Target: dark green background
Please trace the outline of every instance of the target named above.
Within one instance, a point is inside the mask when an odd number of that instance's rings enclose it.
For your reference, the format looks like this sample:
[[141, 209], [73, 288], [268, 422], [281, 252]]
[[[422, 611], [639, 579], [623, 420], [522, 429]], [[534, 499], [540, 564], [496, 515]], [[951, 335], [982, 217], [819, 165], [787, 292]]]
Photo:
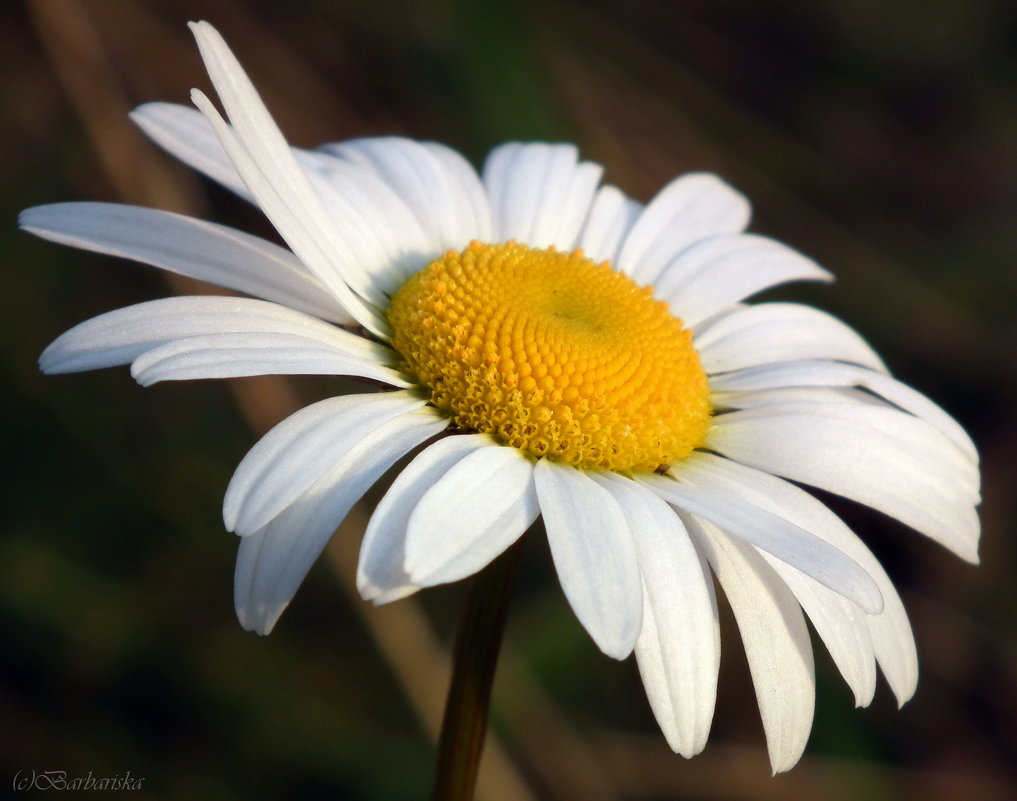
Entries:
[[[173, 291], [155, 271], [43, 243], [15, 230], [16, 212], [25, 205], [74, 199], [121, 200], [182, 209], [266, 234], [258, 214], [164, 158], [124, 121], [124, 111], [146, 100], [186, 101], [191, 86], [209, 87], [184, 22], [206, 17], [225, 34], [295, 145], [388, 132], [442, 140], [478, 162], [492, 145], [510, 138], [566, 139], [606, 166], [608, 179], [643, 201], [678, 172], [716, 170], [749, 195], [756, 207], [754, 227], [812, 255], [839, 276], [832, 288], [790, 288], [773, 296], [811, 301], [840, 315], [870, 338], [898, 376], [935, 398], [970, 430], [984, 455], [983, 565], [975, 570], [900, 526], [841, 501], [833, 503], [884, 560], [913, 618], [923, 666], [918, 696], [899, 713], [882, 683], [871, 710], [853, 711], [849, 694], [819, 647], [817, 721], [806, 757], [790, 775], [769, 779], [758, 718], [737, 634], [726, 618], [720, 699], [710, 747], [691, 763], [671, 755], [648, 710], [634, 666], [601, 656], [569, 612], [538, 537], [529, 543], [507, 633], [514, 664], [496, 683], [496, 730], [532, 797], [552, 799], [999, 799], [1017, 797], [1017, 655], [1014, 582], [1017, 227], [1017, 6], [1002, 2], [710, 2], [440, 2], [161, 2], [39, 0], [7, 6], [0, 32], [2, 319], [3, 408], [0, 561], [0, 795], [20, 769], [145, 777], [142, 797], [162, 799], [426, 798], [434, 749], [364, 620], [385, 612], [356, 607], [326, 565], [318, 565], [274, 634], [266, 640], [241, 631], [231, 611], [235, 539], [222, 529], [218, 507], [233, 467], [280, 405], [258, 383], [238, 382], [247, 418], [226, 381], [136, 388], [126, 369], [44, 378], [34, 362], [49, 340], [85, 317]], [[461, 587], [426, 592], [420, 601], [440, 641], [447, 644], [462, 599]], [[298, 381], [293, 389], [303, 399], [331, 392], [327, 381]], [[487, 798], [518, 798], [497, 782]]]

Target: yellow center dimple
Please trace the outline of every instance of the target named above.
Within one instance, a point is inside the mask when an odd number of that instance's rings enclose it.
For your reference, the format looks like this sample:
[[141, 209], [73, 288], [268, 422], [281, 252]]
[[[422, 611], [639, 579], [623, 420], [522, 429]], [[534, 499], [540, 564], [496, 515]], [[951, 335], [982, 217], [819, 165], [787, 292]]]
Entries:
[[488, 433], [506, 445], [583, 468], [655, 470], [680, 460], [702, 444], [712, 416], [708, 384], [689, 332], [650, 291], [604, 263], [596, 264], [577, 251], [568, 253], [513, 244], [488, 245], [474, 242], [461, 252], [450, 251], [410, 278], [393, 298], [387, 315], [394, 330], [394, 346], [404, 359], [401, 369], [431, 391], [431, 403], [449, 415], [460, 429]]

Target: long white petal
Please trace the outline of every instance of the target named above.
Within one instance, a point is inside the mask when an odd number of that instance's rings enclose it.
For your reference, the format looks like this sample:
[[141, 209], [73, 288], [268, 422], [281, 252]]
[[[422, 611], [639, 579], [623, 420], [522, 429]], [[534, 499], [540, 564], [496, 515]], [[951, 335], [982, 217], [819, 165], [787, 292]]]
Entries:
[[344, 461], [344, 457], [387, 421], [421, 408], [425, 402], [404, 392], [341, 396], [327, 399], [304, 408], [283, 420], [256, 443], [237, 468], [225, 494], [223, 515], [227, 529], [245, 537], [263, 527], [337, 464]]
[[674, 506], [706, 519], [722, 528], [730, 534], [746, 541], [795, 567], [837, 593], [851, 600], [867, 611], [875, 613], [882, 609], [883, 602], [878, 587], [868, 572], [846, 554], [798, 526], [755, 505], [749, 498], [711, 485], [699, 475], [695, 484], [684, 481], [680, 463], [672, 468], [675, 478], [655, 474], [639, 475], [638, 479]]
[[687, 527], [709, 560], [734, 613], [743, 642], [766, 736], [772, 770], [775, 774], [788, 770], [796, 764], [804, 750], [811, 730], [815, 701], [814, 662], [809, 634], [799, 606], [793, 595], [756, 550], [746, 543], [728, 535], [705, 520], [689, 517], [686, 521]]
[[132, 375], [143, 387], [162, 381], [230, 378], [263, 375], [319, 375], [350, 376], [379, 381], [394, 387], [407, 388], [413, 385], [394, 370], [353, 355], [321, 339], [301, 335], [270, 333], [215, 333], [175, 340], [140, 355], [132, 364]]
[[876, 406], [883, 408], [895, 408], [873, 395], [852, 387], [810, 386], [812, 387], [794, 387], [733, 393], [723, 392], [711, 392], [715, 414], [729, 411], [742, 410], [751, 411], [763, 406], [809, 403], [837, 402]]
[[422, 408], [400, 415], [366, 435], [284, 511], [263, 528], [241, 541], [235, 579], [235, 605], [242, 627], [263, 634], [270, 632], [335, 530], [361, 495], [396, 461], [412, 449], [441, 431], [447, 422], [433, 410]]
[[722, 426], [732, 419], [741, 421], [802, 413], [821, 419], [845, 420], [854, 425], [869, 427], [869, 437], [900, 443], [928, 459], [937, 461], [931, 475], [941, 486], [941, 491], [972, 504], [980, 502], [980, 477], [976, 466], [963, 454], [956, 449], [948, 438], [923, 420], [857, 390], [829, 388], [784, 389], [741, 394], [749, 401], [743, 408], [715, 415], [715, 423]]
[[191, 99], [212, 125], [225, 150], [258, 204], [296, 254], [361, 324], [379, 336], [386, 337], [390, 329], [384, 319], [365, 299], [378, 303], [384, 302], [384, 296], [372, 283], [371, 276], [356, 263], [356, 255], [345, 243], [321, 200], [312, 187], [251, 83], [217, 31], [206, 23], [192, 23], [191, 27], [211, 78], [234, 127], [230, 128], [202, 92], [193, 89]]
[[[375, 170], [329, 154], [342, 145], [326, 145], [320, 152], [290, 148], [335, 221], [343, 230], [345, 236], [360, 239], [360, 256], [375, 253], [374, 264], [361, 264], [372, 272], [374, 281], [383, 291], [395, 280], [393, 272], [405, 278], [441, 254], [443, 247], [428, 240], [416, 217], [394, 188]], [[171, 154], [250, 201], [256, 202], [225, 151], [212, 126], [202, 113], [191, 107], [167, 103], [148, 103], [134, 110], [131, 116], [147, 135]], [[446, 147], [436, 146], [458, 158], [460, 165], [440, 152], [439, 156], [449, 163], [448, 170], [458, 174], [457, 183], [470, 191], [483, 211], [486, 199], [475, 172], [463, 158]], [[429, 182], [426, 187], [434, 194], [417, 212], [429, 219], [435, 215], [433, 198], [446, 194], [445, 187]], [[472, 235], [482, 239], [487, 229], [482, 226]], [[391, 255], [390, 261], [378, 258], [379, 252]], [[468, 173], [463, 177], [463, 165]]]
[[509, 143], [496, 148], [488, 155], [483, 172], [483, 180], [491, 202], [499, 241], [514, 240], [532, 247], [554, 246], [568, 251], [575, 247], [582, 227], [590, 211], [603, 168], [590, 162], [578, 162], [578, 150], [572, 145], [536, 143]]
[[440, 256], [444, 251], [426, 233], [405, 200], [371, 168], [322, 151], [295, 151], [297, 158], [338, 227], [347, 239], [352, 235], [357, 239], [356, 252], [363, 267], [371, 274], [373, 283], [387, 295], [393, 295], [406, 279]]
[[771, 239], [752, 234], [728, 234], [711, 237], [693, 244], [671, 261], [654, 284], [654, 296], [669, 303], [673, 313], [691, 327], [762, 290], [782, 283], [798, 280], [832, 281], [831, 274], [803, 255]]
[[694, 756], [705, 748], [714, 712], [720, 655], [720, 642], [717, 607], [709, 572], [676, 513], [659, 497], [629, 479], [610, 473], [590, 473], [591, 477], [609, 492], [623, 510], [632, 533], [644, 590], [643, 625], [635, 650], [643, 682], [656, 717], [672, 749], [686, 757]]
[[706, 327], [695, 334], [695, 343], [705, 369], [709, 374], [743, 369], [771, 363], [818, 359], [852, 362], [882, 372], [887, 372], [883, 362], [867, 343], [851, 328], [831, 315], [809, 306], [789, 303], [765, 303], [739, 308], [716, 318]]
[[642, 615], [642, 589], [635, 551], [624, 511], [609, 493], [593, 481], [582, 471], [541, 458], [534, 469], [535, 484], [553, 559], [563, 590], [577, 617], [603, 652], [616, 659], [623, 659], [631, 653], [640, 632]]
[[270, 302], [243, 298], [200, 296], [167, 298], [138, 304], [109, 312], [86, 321], [67, 331], [50, 344], [40, 357], [40, 368], [47, 373], [63, 373], [94, 369], [130, 363], [143, 353], [171, 341], [187, 337], [223, 333], [271, 333], [304, 336], [329, 344], [358, 358], [383, 364], [392, 362], [395, 358], [393, 351], [303, 313]]
[[776, 558], [760, 551], [761, 555], [787, 586], [805, 612], [852, 692], [856, 707], [869, 706], [874, 695], [876, 684], [876, 662], [873, 646], [865, 621], [868, 616], [852, 603]]
[[513, 447], [491, 445], [468, 454], [425, 492], [410, 517], [407, 530], [405, 568], [414, 584], [426, 586], [452, 582], [478, 572], [519, 538], [537, 518], [539, 511], [534, 485], [532, 460]]
[[489, 200], [481, 179], [473, 165], [459, 152], [439, 142], [427, 141], [421, 143], [434, 158], [440, 163], [450, 191], [462, 196], [457, 205], [461, 210], [462, 221], [459, 228], [453, 232], [457, 239], [465, 236], [483, 241], [493, 238], [494, 222]]
[[[791, 521], [846, 553], [863, 567], [876, 581], [884, 600], [884, 611], [877, 615], [862, 615], [860, 621], [868, 632], [870, 643], [861, 642], [858, 632], [844, 629], [845, 618], [835, 610], [831, 612], [837, 619], [828, 622], [839, 629], [824, 628], [824, 621], [816, 621], [816, 627], [855, 694], [857, 704], [864, 704], [871, 694], [868, 662], [873, 652], [900, 704], [911, 698], [917, 685], [918, 667], [914, 639], [905, 609], [891, 581], [877, 560], [859, 538], [826, 506], [804, 490], [780, 478], [712, 454], [695, 453], [682, 463], [682, 472], [692, 480], [703, 475], [720, 488], [733, 487], [764, 509]], [[844, 599], [828, 598], [828, 591], [823, 591], [817, 603], [828, 608], [835, 604], [842, 607], [847, 603]], [[824, 610], [803, 603], [810, 616], [827, 614]], [[859, 618], [849, 615], [852, 625], [857, 626]], [[789, 569], [778, 571], [786, 581]], [[791, 588], [802, 602], [796, 587]]]
[[589, 215], [597, 189], [604, 171], [601, 165], [590, 162], [580, 162], [575, 168], [564, 199], [558, 207], [546, 207], [540, 212], [556, 223], [549, 235], [550, 242], [560, 249], [573, 249], [577, 246], [581, 231]]
[[415, 592], [420, 587], [411, 581], [405, 569], [406, 536], [411, 515], [422, 497], [434, 484], [462, 459], [481, 448], [493, 447], [496, 443], [487, 434], [447, 436], [423, 449], [397, 477], [377, 506], [368, 524], [360, 550], [357, 578], [357, 585], [362, 597], [378, 604], [390, 602]]
[[716, 416], [706, 447], [742, 463], [851, 498], [898, 519], [949, 548], [965, 560], [976, 563], [980, 527], [975, 507], [978, 502], [978, 472], [939, 430], [913, 416], [888, 408], [854, 404], [826, 403], [788, 403]]
[[678, 178], [666, 186], [652, 199], [631, 229], [621, 248], [618, 267], [640, 284], [654, 284], [666, 266], [683, 250], [699, 240], [716, 235], [741, 232], [749, 222], [750, 205], [742, 195], [714, 175], [702, 173], [691, 173]]
[[292, 253], [270, 242], [221, 225], [163, 211], [119, 204], [79, 202], [44, 205], [25, 210], [18, 219], [22, 228], [46, 239], [79, 248], [130, 259], [278, 303], [339, 324], [350, 324], [352, 319], [318, 280], [312, 276]]
[[615, 186], [603, 185], [597, 192], [578, 243], [588, 257], [595, 262], [607, 260], [615, 264], [622, 243], [644, 208], [641, 204], [629, 198]]
[[[428, 242], [416, 218], [396, 192], [375, 171], [325, 153], [330, 146], [323, 152], [289, 148], [305, 172], [348, 244], [356, 244], [359, 265], [371, 273], [373, 283], [387, 293], [404, 279], [441, 254], [442, 248]], [[149, 103], [136, 108], [131, 117], [147, 135], [173, 155], [251, 202], [256, 202], [224, 149], [211, 123], [196, 109], [171, 103]], [[487, 203], [474, 172], [473, 181], [482, 201]], [[429, 204], [427, 213], [433, 213], [433, 204]]]
[[735, 393], [791, 387], [825, 386], [862, 388], [927, 422], [949, 438], [974, 464], [978, 462], [977, 451], [969, 436], [953, 418], [927, 397], [890, 376], [857, 366], [823, 361], [803, 361], [766, 365], [714, 377], [710, 387], [716, 392], [728, 393], [737, 398]]
[[418, 224], [425, 234], [429, 249], [438, 254], [450, 249], [461, 250], [472, 240], [490, 241], [492, 233], [491, 212], [478, 175], [461, 155], [441, 144], [418, 142], [400, 137], [374, 137], [325, 145], [321, 150], [341, 159], [367, 168], [400, 197], [415, 216]]
[[252, 203], [253, 198], [222, 146], [211, 125], [199, 111], [184, 105], [160, 102], [142, 104], [129, 115], [146, 135], [173, 156]]

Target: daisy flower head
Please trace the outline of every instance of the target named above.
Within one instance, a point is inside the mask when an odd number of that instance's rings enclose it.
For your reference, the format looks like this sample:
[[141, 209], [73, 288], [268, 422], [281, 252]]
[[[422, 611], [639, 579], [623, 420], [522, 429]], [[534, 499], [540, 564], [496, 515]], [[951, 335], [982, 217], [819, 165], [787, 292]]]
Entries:
[[269, 633], [351, 505], [399, 459], [413, 455], [372, 514], [361, 548], [357, 582], [363, 597], [380, 604], [479, 572], [542, 517], [560, 584], [578, 619], [604, 653], [619, 660], [634, 652], [654, 714], [673, 750], [690, 757], [704, 748], [714, 711], [720, 646], [715, 585], [727, 596], [745, 647], [774, 771], [788, 770], [802, 754], [811, 726], [815, 689], [808, 617], [861, 706], [873, 697], [878, 665], [901, 704], [913, 694], [917, 679], [915, 644], [901, 600], [871, 551], [801, 483], [849, 498], [895, 518], [973, 563], [977, 561], [979, 480], [977, 452], [960, 426], [930, 400], [891, 377], [882, 361], [856, 332], [821, 310], [793, 303], [744, 303], [762, 289], [790, 281], [831, 279], [815, 262], [770, 239], [745, 232], [750, 208], [744, 197], [713, 175], [689, 174], [672, 181], [644, 206], [602, 181], [602, 169], [565, 144], [508, 143], [491, 151], [479, 175], [461, 155], [442, 145], [394, 137], [360, 139], [304, 150], [289, 147], [233, 54], [210, 24], [191, 25], [226, 118], [200, 90], [191, 94], [196, 109], [161, 103], [143, 105], [132, 116], [167, 151], [260, 207], [288, 247], [198, 219], [152, 209], [97, 203], [54, 204], [25, 210], [20, 225], [45, 239], [131, 259], [221, 285], [247, 297], [177, 297], [133, 305], [86, 321], [57, 338], [40, 358], [45, 373], [62, 373], [128, 364], [138, 382], [280, 374], [349, 375], [374, 383], [379, 391], [333, 397], [306, 407], [272, 429], [244, 458], [225, 493], [224, 520], [241, 538], [235, 581], [236, 610], [244, 628]]

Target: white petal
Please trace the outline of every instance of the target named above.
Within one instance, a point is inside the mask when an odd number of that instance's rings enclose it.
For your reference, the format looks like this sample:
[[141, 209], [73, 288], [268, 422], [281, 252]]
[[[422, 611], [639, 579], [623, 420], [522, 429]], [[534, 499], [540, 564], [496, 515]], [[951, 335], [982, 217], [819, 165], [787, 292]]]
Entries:
[[422, 497], [435, 483], [463, 458], [481, 448], [493, 447], [495, 443], [487, 434], [449, 436], [440, 439], [422, 451], [397, 477], [377, 506], [368, 524], [360, 550], [357, 578], [357, 586], [362, 596], [379, 604], [390, 602], [415, 592], [419, 587], [411, 581], [404, 568], [407, 531], [411, 515]]
[[693, 173], [678, 178], [663, 188], [647, 206], [634, 225], [622, 245], [618, 266], [638, 283], [645, 285], [654, 284], [666, 266], [679, 253], [697, 241], [716, 235], [741, 232], [749, 222], [750, 207], [744, 196], [712, 174]]
[[358, 240], [356, 250], [362, 265], [371, 274], [373, 283], [388, 295], [394, 294], [406, 279], [443, 254], [442, 250], [425, 232], [407, 204], [373, 169], [323, 152], [297, 150], [297, 157], [339, 229], [346, 235], [355, 235]]
[[754, 504], [751, 498], [725, 487], [712, 486], [707, 477], [697, 475], [695, 484], [685, 481], [680, 463], [672, 468], [675, 478], [651, 474], [640, 474], [637, 478], [671, 504], [720, 526], [731, 535], [742, 539], [784, 561], [870, 612], [875, 613], [882, 609], [883, 602], [877, 585], [861, 566], [841, 551], [794, 524], [768, 512]]
[[733, 393], [790, 387], [826, 386], [863, 388], [927, 422], [949, 438], [974, 464], [978, 462], [977, 450], [970, 438], [957, 422], [937, 405], [919, 392], [887, 375], [852, 365], [820, 361], [804, 361], [767, 365], [715, 377], [710, 382], [714, 392]]
[[714, 712], [720, 654], [720, 641], [717, 607], [709, 572], [677, 515], [663, 500], [633, 481], [611, 473], [590, 473], [591, 478], [610, 492], [625, 512], [633, 538], [644, 590], [643, 625], [635, 649], [643, 682], [656, 717], [672, 749], [686, 757], [694, 756], [705, 748]]
[[430, 249], [437, 255], [449, 249], [461, 250], [472, 240], [491, 241], [493, 231], [489, 205], [478, 175], [460, 154], [438, 143], [423, 143], [399, 137], [379, 137], [359, 139], [326, 145], [321, 149], [330, 154], [370, 169], [376, 176], [402, 198], [424, 232]]
[[805, 612], [825, 645], [838, 669], [852, 691], [856, 708], [868, 706], [874, 695], [876, 683], [876, 665], [873, 647], [865, 621], [868, 616], [855, 605], [781, 561], [760, 551], [761, 555], [785, 583]]
[[221, 184], [245, 199], [253, 202], [253, 198], [223, 148], [211, 125], [200, 112], [187, 106], [170, 103], [155, 102], [142, 105], [131, 112], [130, 117], [152, 140], [176, 158]]
[[130, 363], [143, 353], [171, 341], [188, 337], [221, 333], [271, 333], [304, 336], [329, 344], [357, 358], [383, 364], [393, 362], [394, 351], [302, 313], [270, 302], [241, 298], [201, 296], [168, 298], [138, 304], [104, 314], [83, 322], [58, 337], [40, 356], [40, 368], [47, 373], [66, 373]]
[[96, 252], [127, 258], [278, 303], [342, 325], [351, 323], [352, 319], [318, 280], [312, 276], [292, 253], [270, 242], [227, 227], [189, 217], [158, 210], [118, 204], [77, 202], [52, 204], [24, 210], [19, 219], [22, 228], [48, 240]]
[[420, 586], [431, 586], [455, 581], [478, 572], [518, 539], [537, 518], [539, 511], [534, 485], [532, 460], [517, 449], [498, 445], [491, 445], [468, 454], [425, 492], [410, 517], [407, 530], [405, 568], [412, 582]]
[[831, 274], [803, 255], [771, 239], [751, 234], [730, 234], [711, 237], [696, 243], [679, 254], [654, 283], [654, 296], [668, 302], [674, 315], [681, 318], [687, 326], [691, 327], [762, 290], [786, 282], [798, 280], [832, 281]]
[[421, 408], [425, 402], [403, 392], [340, 396], [327, 399], [304, 408], [284, 420], [267, 433], [248, 453], [237, 468], [225, 494], [223, 515], [227, 529], [245, 537], [263, 527], [337, 464], [344, 461], [343, 457], [389, 420]]
[[265, 635], [271, 630], [335, 530], [358, 499], [393, 463], [415, 447], [441, 431], [447, 422], [432, 410], [424, 408], [409, 412], [389, 421], [366, 436], [346, 453], [292, 504], [265, 527], [241, 540], [235, 580], [235, 604], [238, 616], [243, 627]]
[[143, 387], [167, 380], [215, 379], [262, 375], [317, 375], [352, 376], [379, 381], [392, 386], [406, 388], [413, 386], [396, 371], [358, 357], [316, 338], [291, 334], [263, 333], [218, 333], [175, 340], [143, 354], [132, 363], [132, 375]]
[[889, 408], [837, 403], [806, 403], [768, 406], [716, 416], [706, 447], [742, 463], [851, 498], [898, 519], [949, 548], [966, 561], [977, 562], [979, 522], [974, 508], [978, 501], [978, 472], [942, 433], [920, 419]]
[[[710, 474], [710, 480], [719, 486], [735, 486], [762, 508], [793, 522], [846, 553], [861, 565], [876, 581], [884, 600], [884, 611], [877, 615], [863, 615], [860, 620], [869, 634], [869, 644], [860, 643], [857, 631], [823, 629], [821, 621], [816, 623], [817, 630], [827, 643], [834, 658], [856, 695], [856, 703], [864, 704], [870, 693], [867, 661], [873, 651], [900, 704], [911, 698], [917, 684], [918, 668], [914, 639], [905, 609], [891, 581], [876, 559], [860, 539], [821, 502], [802, 489], [777, 477], [711, 454], [695, 453], [682, 464], [683, 473], [693, 480], [699, 475]], [[852, 657], [853, 641], [862, 650]], [[777, 570], [786, 580], [788, 570]], [[811, 606], [803, 603], [811, 617]], [[802, 602], [797, 589], [792, 585], [792, 589]], [[819, 599], [820, 604], [833, 603]]]
[[883, 362], [865, 341], [851, 328], [827, 313], [805, 305], [786, 303], [764, 303], [735, 309], [715, 319], [693, 338], [704, 368], [710, 374], [748, 368], [769, 363], [819, 359], [853, 362], [881, 372], [887, 372]]
[[378, 312], [362, 299], [383, 303], [385, 297], [372, 283], [370, 275], [358, 265], [355, 254], [345, 243], [321, 200], [315, 192], [248, 78], [218, 33], [208, 23], [192, 23], [191, 27], [211, 78], [235, 128], [228, 126], [202, 92], [192, 90], [192, 100], [212, 125], [229, 157], [261, 208], [294, 252], [336, 297], [347, 311], [373, 333], [384, 338], [389, 332], [388, 325]]
[[726, 392], [713, 392], [712, 396], [715, 413], [738, 410], [752, 410], [759, 407], [792, 403], [808, 403], [841, 402], [869, 405], [885, 408], [894, 408], [875, 396], [857, 389], [844, 387], [793, 387], [787, 388], [730, 393]]
[[605, 260], [615, 263], [622, 243], [643, 209], [642, 205], [628, 197], [616, 187], [611, 185], [604, 185], [597, 191], [578, 244], [588, 258], [598, 263]]
[[494, 221], [489, 199], [480, 177], [468, 160], [455, 150], [437, 142], [428, 141], [421, 143], [427, 150], [441, 165], [450, 192], [462, 197], [456, 202], [462, 218], [461, 226], [454, 233], [454, 238], [467, 238], [488, 241], [494, 237]]
[[687, 527], [709, 560], [734, 613], [743, 642], [763, 723], [773, 773], [787, 771], [796, 764], [805, 748], [812, 727], [815, 699], [814, 663], [809, 635], [801, 610], [793, 595], [756, 550], [703, 520], [688, 518]]
[[800, 413], [820, 419], [847, 420], [853, 425], [868, 426], [867, 436], [879, 440], [904, 443], [904, 447], [935, 461], [930, 477], [940, 485], [940, 491], [965, 504], [977, 505], [980, 500], [980, 476], [976, 465], [964, 454], [958, 451], [950, 440], [929, 424], [876, 398], [856, 390], [828, 388], [788, 389], [738, 394], [746, 402], [742, 408], [715, 415], [715, 422], [722, 425], [731, 420], [743, 421], [775, 415], [782, 416]]
[[534, 470], [535, 484], [554, 563], [564, 592], [577, 617], [603, 652], [616, 659], [624, 659], [632, 650], [640, 631], [642, 614], [642, 588], [635, 552], [624, 510], [608, 492], [590, 479], [585, 473], [570, 466], [540, 459]]
[[[290, 148], [344, 236], [344, 241], [354, 247], [359, 265], [370, 272], [375, 285], [387, 292], [441, 253], [440, 249], [429, 245], [416, 219], [396, 193], [373, 171], [323, 153]], [[138, 108], [130, 115], [143, 131], [171, 154], [250, 201], [255, 200], [226, 153], [210, 122], [196, 109], [170, 103], [149, 103]], [[472, 180], [482, 198], [483, 192], [475, 173]]]
[[576, 245], [580, 231], [589, 213], [602, 171], [602, 166], [587, 162], [578, 163], [578, 150], [572, 145], [536, 143], [509, 143], [496, 148], [488, 155], [483, 172], [483, 180], [491, 201], [498, 241], [513, 240], [532, 247], [554, 246], [563, 250], [572, 250]]

